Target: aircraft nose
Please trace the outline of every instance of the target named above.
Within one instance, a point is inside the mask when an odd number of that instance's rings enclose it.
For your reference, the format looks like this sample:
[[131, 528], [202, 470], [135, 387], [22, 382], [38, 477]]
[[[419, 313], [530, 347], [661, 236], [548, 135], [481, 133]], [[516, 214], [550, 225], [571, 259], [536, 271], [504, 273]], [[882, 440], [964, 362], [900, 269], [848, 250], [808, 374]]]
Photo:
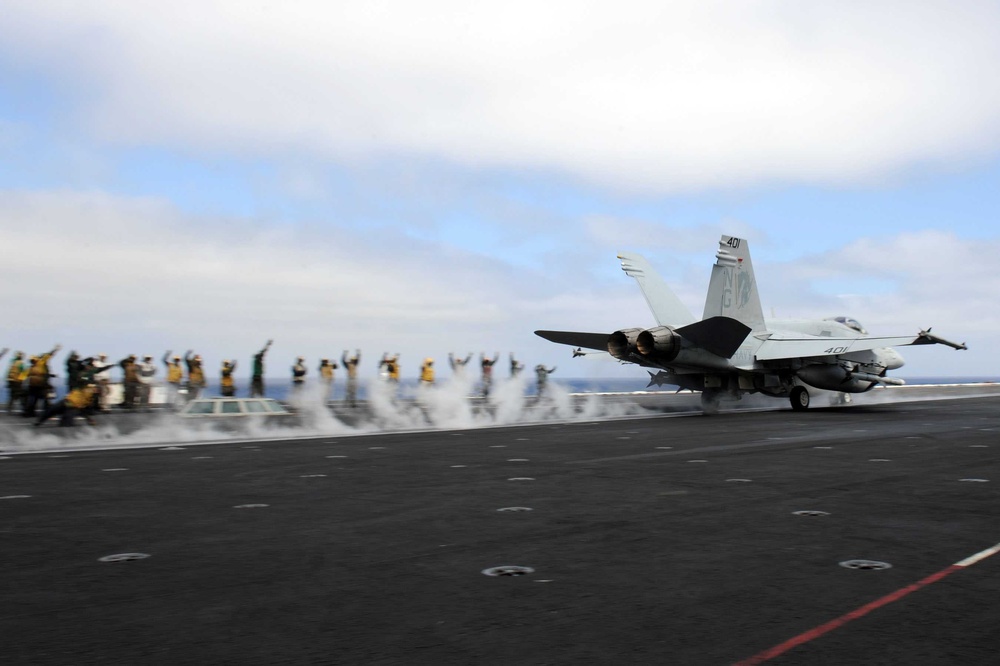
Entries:
[[906, 363], [902, 356], [896, 350], [889, 348], [883, 350], [883, 358], [885, 365], [888, 370], [893, 370], [901, 367]]

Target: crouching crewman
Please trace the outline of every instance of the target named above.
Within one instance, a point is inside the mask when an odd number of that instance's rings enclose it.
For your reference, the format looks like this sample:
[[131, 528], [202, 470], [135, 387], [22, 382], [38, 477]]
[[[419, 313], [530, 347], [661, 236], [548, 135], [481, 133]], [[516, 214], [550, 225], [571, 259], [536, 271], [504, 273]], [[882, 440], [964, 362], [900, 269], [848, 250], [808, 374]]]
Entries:
[[53, 416], [61, 416], [60, 426], [73, 426], [76, 415], [83, 416], [89, 425], [97, 425], [91, 415], [98, 406], [98, 400], [99, 390], [95, 376], [99, 373], [107, 371], [111, 366], [95, 367], [92, 358], [87, 358], [83, 362], [76, 384], [63, 399], [47, 407], [38, 419], [33, 425], [37, 427]]

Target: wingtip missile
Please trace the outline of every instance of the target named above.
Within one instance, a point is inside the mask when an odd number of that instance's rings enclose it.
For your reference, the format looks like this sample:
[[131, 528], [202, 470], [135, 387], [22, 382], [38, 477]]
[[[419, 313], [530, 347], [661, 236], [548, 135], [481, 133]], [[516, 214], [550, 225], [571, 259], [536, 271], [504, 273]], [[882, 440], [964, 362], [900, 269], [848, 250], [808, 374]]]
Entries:
[[930, 326], [928, 329], [919, 331], [918, 337], [922, 340], [924, 344], [942, 344], [953, 348], [957, 350], [968, 350], [966, 343], [956, 343], [932, 334]]

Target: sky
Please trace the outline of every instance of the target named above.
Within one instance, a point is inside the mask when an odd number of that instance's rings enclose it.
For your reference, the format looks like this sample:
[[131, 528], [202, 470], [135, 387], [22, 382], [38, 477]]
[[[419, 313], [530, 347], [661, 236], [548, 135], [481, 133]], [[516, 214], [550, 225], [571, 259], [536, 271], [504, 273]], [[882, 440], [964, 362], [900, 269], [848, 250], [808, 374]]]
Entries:
[[359, 348], [372, 376], [382, 352], [400, 353], [403, 376], [415, 376], [428, 355], [445, 375], [447, 354], [514, 354], [529, 367], [541, 362], [570, 377], [646, 377], [644, 371], [590, 358], [571, 360], [570, 349], [536, 338], [536, 328], [606, 332], [655, 324], [634, 281], [621, 272], [615, 255], [624, 250], [644, 253], [693, 312], [700, 314], [719, 236], [736, 235], [750, 243], [764, 312], [778, 318], [853, 316], [876, 335], [907, 335], [924, 328], [970, 346], [964, 353], [938, 346], [901, 349], [908, 363], [898, 376], [1000, 376], [994, 350], [1000, 338], [1000, 273], [992, 266], [1000, 244], [1000, 2], [597, 2], [319, 1], [313, 2], [0, 0], [0, 304], [0, 346], [38, 353], [55, 346], [112, 356], [195, 350], [210, 369], [231, 357], [244, 363], [272, 337], [268, 374], [279, 374], [301, 354], [309, 364]]

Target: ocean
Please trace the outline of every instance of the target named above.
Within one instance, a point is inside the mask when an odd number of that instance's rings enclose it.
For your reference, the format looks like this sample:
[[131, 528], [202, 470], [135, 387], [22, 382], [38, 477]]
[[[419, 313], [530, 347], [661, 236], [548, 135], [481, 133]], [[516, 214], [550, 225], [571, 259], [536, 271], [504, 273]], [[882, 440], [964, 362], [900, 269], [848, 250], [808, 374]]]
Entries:
[[[624, 393], [640, 391], [657, 391], [672, 392], [677, 390], [677, 386], [647, 387], [648, 377], [638, 376], [634, 379], [566, 378], [560, 379], [550, 378], [549, 382], [560, 386], [572, 393]], [[902, 377], [908, 385], [919, 384], [939, 385], [950, 384], [995, 383], [1000, 381], [1000, 375], [986, 377]], [[265, 396], [284, 401], [291, 391], [291, 384], [288, 378], [265, 379]], [[339, 400], [344, 398], [346, 388], [344, 379], [338, 377], [334, 383], [332, 400]], [[237, 396], [247, 396], [249, 392], [250, 378], [236, 379]], [[358, 399], [366, 399], [368, 383], [378, 379], [359, 380]], [[415, 389], [419, 382], [415, 379], [404, 379], [399, 383], [404, 394], [409, 389]], [[210, 396], [219, 395], [219, 384], [210, 382], [204, 394]], [[529, 377], [526, 386], [526, 395], [534, 395], [536, 391], [533, 378]], [[480, 384], [476, 381], [473, 385], [473, 391], [478, 390]], [[307, 380], [307, 385], [313, 385], [316, 379]], [[499, 378], [497, 382], [503, 381], [507, 378]]]
[[[672, 392], [677, 390], [676, 386], [668, 385], [647, 387], [648, 377], [637, 376], [633, 379], [625, 378], [549, 378], [549, 382], [565, 389], [571, 393], [626, 393], [642, 391], [655, 392]], [[979, 376], [975, 377], [901, 377], [909, 385], [931, 385], [989, 383], [1000, 383], [1000, 376]], [[286, 377], [265, 379], [265, 396], [279, 400], [287, 400], [291, 391], [291, 381]], [[346, 387], [344, 378], [338, 377], [334, 383], [332, 400], [342, 400], [345, 396]], [[236, 379], [236, 397], [245, 397], [249, 395], [250, 377]], [[419, 383], [417, 379], [401, 379], [400, 390], [403, 395], [412, 394]], [[362, 379], [358, 385], [358, 399], [365, 401], [369, 384], [379, 379]], [[208, 397], [220, 395], [218, 380], [209, 382], [202, 395]], [[53, 384], [58, 399], [66, 394], [65, 383], [54, 377]], [[533, 376], [526, 376], [525, 395], [535, 395], [536, 389]], [[472, 382], [471, 396], [478, 394], [480, 383]], [[312, 378], [306, 381], [306, 387], [315, 387], [316, 378]], [[507, 381], [507, 377], [500, 377], [495, 383]], [[448, 382], [446, 378], [438, 384]]]

